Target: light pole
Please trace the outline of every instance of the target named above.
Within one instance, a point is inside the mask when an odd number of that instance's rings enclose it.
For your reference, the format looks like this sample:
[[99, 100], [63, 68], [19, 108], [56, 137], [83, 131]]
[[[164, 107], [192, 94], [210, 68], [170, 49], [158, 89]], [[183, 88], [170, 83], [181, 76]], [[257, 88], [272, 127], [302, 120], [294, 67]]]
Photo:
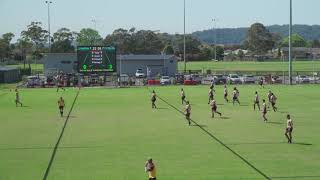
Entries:
[[290, 0], [290, 18], [289, 33], [289, 84], [292, 85], [292, 0]]
[[94, 30], [97, 30], [97, 20], [93, 19], [91, 20], [94, 25]]
[[214, 28], [213, 26], [214, 32], [214, 37], [215, 35], [214, 42], [214, 60], [217, 60], [217, 31], [216, 22], [219, 20], [215, 18], [213, 19], [212, 20], [214, 24]]
[[48, 36], [49, 44], [49, 53], [51, 53], [51, 39], [50, 24], [50, 4], [53, 2], [51, 1], [45, 1], [46, 5], [47, 3], [48, 13], [48, 30], [49, 38]]
[[186, 4], [185, 0], [184, 1], [184, 71], [186, 74]]

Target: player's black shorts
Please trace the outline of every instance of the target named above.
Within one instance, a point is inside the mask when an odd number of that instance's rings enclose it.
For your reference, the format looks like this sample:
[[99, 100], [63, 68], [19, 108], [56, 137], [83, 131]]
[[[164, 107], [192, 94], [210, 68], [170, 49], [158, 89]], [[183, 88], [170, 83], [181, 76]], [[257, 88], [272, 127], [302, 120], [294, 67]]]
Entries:
[[209, 96], [210, 99], [214, 99], [214, 96], [212, 95]]
[[286, 128], [286, 133], [290, 133], [288, 132], [292, 133], [293, 129], [294, 128]]
[[275, 106], [276, 103], [272, 102], [271, 101], [271, 105], [274, 106]]
[[183, 96], [181, 98], [182, 100], [186, 100], [184, 99], [187, 97]]
[[224, 97], [227, 97], [228, 95], [229, 94], [224, 94]]
[[212, 111], [215, 112], [217, 111], [217, 107], [212, 107]]
[[190, 113], [188, 112], [185, 114], [186, 118], [190, 118]]
[[62, 110], [64, 109], [64, 106], [59, 106], [59, 109]]
[[149, 178], [149, 180], [156, 180], [156, 178]]
[[259, 101], [254, 101], [254, 104], [259, 104]]
[[234, 102], [235, 100], [239, 100], [238, 99], [237, 97], [233, 97]]

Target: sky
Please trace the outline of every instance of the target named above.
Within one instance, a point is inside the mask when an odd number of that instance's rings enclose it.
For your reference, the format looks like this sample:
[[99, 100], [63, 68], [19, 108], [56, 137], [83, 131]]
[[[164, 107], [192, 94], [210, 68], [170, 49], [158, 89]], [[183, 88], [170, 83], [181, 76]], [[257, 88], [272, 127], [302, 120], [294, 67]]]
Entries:
[[[74, 31], [79, 31], [83, 28], [95, 28], [95, 26], [92, 20], [96, 20], [96, 29], [104, 37], [118, 28], [124, 28], [128, 29], [134, 27], [138, 29], [159, 30], [160, 32], [175, 33], [183, 33], [183, 0], [80, 0], [53, 0], [50, 6], [51, 24], [51, 33], [62, 27], [66, 27]], [[201, 30], [210, 29], [214, 27], [221, 28], [247, 27], [256, 22], [264, 23], [264, 25], [283, 24], [288, 24], [289, 20], [289, 0], [186, 0], [186, 32], [190, 33]], [[44, 0], [0, 0], [0, 34], [8, 32], [12, 32], [16, 35], [15, 40], [20, 36], [20, 32], [26, 29], [27, 25], [34, 21], [39, 21], [43, 23], [43, 27], [47, 30], [48, 26], [47, 6]], [[320, 0], [293, 0], [293, 24], [320, 24]], [[217, 19], [217, 23], [213, 23], [212, 19]]]

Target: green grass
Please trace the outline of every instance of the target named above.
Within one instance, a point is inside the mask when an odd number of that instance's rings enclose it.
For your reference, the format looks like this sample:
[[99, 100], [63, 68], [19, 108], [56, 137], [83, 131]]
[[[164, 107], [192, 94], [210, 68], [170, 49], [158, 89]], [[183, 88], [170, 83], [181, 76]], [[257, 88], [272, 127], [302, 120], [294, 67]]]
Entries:
[[[32, 70], [39, 71], [44, 71], [44, 65], [42, 64], [30, 64]], [[9, 67], [13, 67], [24, 68], [24, 65], [25, 64], [19, 64], [17, 65], [8, 65]], [[27, 63], [25, 66], [27, 68], [29, 68], [29, 66]]]
[[[147, 179], [144, 170], [144, 163], [147, 157], [152, 156], [157, 166], [159, 180], [167, 180], [256, 179], [264, 179], [263, 177], [198, 127], [196, 126], [188, 127], [183, 116], [162, 101], [158, 99], [157, 104], [160, 109], [152, 111], [150, 101], [150, 94], [146, 88], [133, 88], [129, 89], [82, 89], [78, 98], [49, 173], [48, 180], [86, 180], [91, 179], [100, 180], [138, 180]], [[303, 179], [308, 176], [317, 176], [320, 180], [320, 158], [319, 111], [318, 86], [305, 86], [270, 86], [265, 89], [261, 89], [256, 86], [239, 86], [241, 105], [233, 107], [230, 103], [224, 103], [222, 95], [223, 91], [221, 86], [216, 87], [218, 104], [223, 104], [218, 107], [225, 118], [210, 119], [210, 110], [207, 104], [207, 86], [184, 87], [188, 98], [192, 104], [192, 119], [244, 158], [254, 166], [270, 177], [289, 177], [285, 179]], [[76, 93], [76, 89], [69, 89], [65, 92], [57, 92], [53, 89], [21, 89], [21, 99], [27, 107], [16, 108], [13, 102], [15, 94], [7, 89], [0, 89], [0, 170], [0, 179], [11, 180], [21, 179], [26, 180], [42, 179], [54, 147], [62, 128], [64, 120], [59, 117], [56, 103], [59, 96], [65, 97], [68, 112]], [[253, 112], [252, 105], [254, 91], [258, 90], [264, 97], [270, 87], [278, 96], [279, 112], [268, 112], [270, 123], [262, 123], [261, 112]], [[155, 87], [156, 92], [164, 99], [181, 110], [178, 85], [171, 87]], [[284, 135], [285, 119], [286, 113], [291, 113], [295, 124], [294, 133], [294, 144], [287, 144]]]
[[[187, 70], [205, 70], [210, 69], [214, 71], [251, 71], [255, 72], [262, 71], [260, 72], [273, 71], [287, 71], [288, 69], [288, 62], [238, 62], [240, 61], [232, 62], [223, 62], [205, 61], [202, 61], [198, 62], [188, 62], [187, 65]], [[314, 63], [311, 61], [294, 61], [293, 64], [293, 70], [296, 71], [307, 71], [311, 72], [316, 71], [320, 71], [320, 61], [315, 61]], [[183, 71], [184, 69], [184, 64], [183, 62], [179, 62], [178, 67], [179, 71]]]

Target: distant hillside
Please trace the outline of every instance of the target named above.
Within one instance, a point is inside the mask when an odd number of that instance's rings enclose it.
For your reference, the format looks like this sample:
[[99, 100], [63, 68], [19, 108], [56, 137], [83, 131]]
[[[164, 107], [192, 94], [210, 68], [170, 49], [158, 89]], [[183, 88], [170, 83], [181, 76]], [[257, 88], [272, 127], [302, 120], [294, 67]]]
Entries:
[[[217, 29], [217, 43], [220, 44], [241, 44], [245, 39], [248, 28], [223, 28], [221, 29]], [[294, 25], [293, 28], [293, 33], [297, 33], [303, 37], [307, 40], [312, 40], [316, 39], [320, 40], [320, 25]], [[199, 31], [192, 33], [192, 35], [202, 41], [210, 44], [215, 42], [215, 31], [211, 29], [209, 30]], [[288, 32], [289, 26], [287, 25], [273, 25], [267, 27], [271, 32], [276, 33], [277, 33], [283, 37], [288, 36]]]

